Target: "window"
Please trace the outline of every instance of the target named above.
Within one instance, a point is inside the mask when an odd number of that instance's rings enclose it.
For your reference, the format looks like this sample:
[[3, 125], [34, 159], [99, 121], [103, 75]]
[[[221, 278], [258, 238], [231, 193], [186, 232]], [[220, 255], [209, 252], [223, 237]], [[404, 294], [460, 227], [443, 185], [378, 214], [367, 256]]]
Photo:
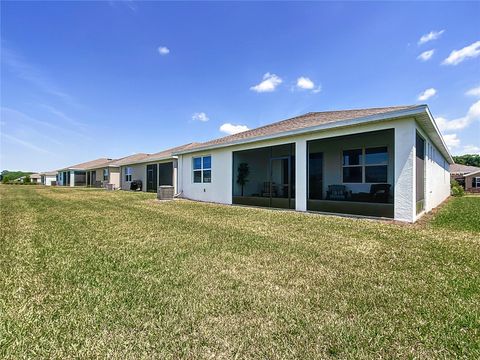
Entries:
[[125, 175], [125, 181], [128, 182], [132, 181], [132, 169], [131, 167], [127, 167], [124, 169]]
[[386, 147], [378, 147], [374, 148], [369, 148], [365, 149], [365, 183], [383, 183], [387, 182], [387, 176], [388, 152]]
[[211, 156], [205, 156], [203, 157], [199, 157], [193, 158], [193, 179], [194, 183], [211, 183]]
[[472, 180], [472, 187], [475, 188], [480, 188], [480, 177], [473, 177]]
[[108, 181], [109, 172], [108, 168], [104, 169], [103, 170], [103, 179], [104, 181]]
[[343, 183], [383, 183], [387, 182], [388, 172], [388, 152], [387, 147], [376, 147], [372, 148], [348, 150], [343, 151]]
[[362, 155], [362, 149], [357, 149], [353, 150], [349, 150], [343, 151], [343, 183], [362, 183], [362, 162], [363, 164]]

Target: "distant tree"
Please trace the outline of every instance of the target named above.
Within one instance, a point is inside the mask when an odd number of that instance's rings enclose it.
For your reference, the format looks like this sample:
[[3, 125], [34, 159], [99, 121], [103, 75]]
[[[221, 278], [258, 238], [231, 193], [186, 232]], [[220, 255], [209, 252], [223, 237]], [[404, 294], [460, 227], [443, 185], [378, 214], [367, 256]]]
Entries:
[[27, 184], [31, 183], [31, 179], [29, 175], [26, 175], [23, 180], [23, 183]]
[[241, 196], [245, 195], [244, 194], [244, 187], [248, 181], [249, 169], [249, 167], [247, 163], [240, 163], [238, 167], [237, 179], [237, 183], [241, 186]]
[[453, 157], [455, 163], [464, 165], [480, 167], [480, 155], [476, 154], [464, 154], [466, 155], [454, 156]]
[[33, 174], [33, 172], [13, 171], [4, 170], [1, 172], [2, 176], [2, 182], [5, 182], [12, 181], [24, 176]]

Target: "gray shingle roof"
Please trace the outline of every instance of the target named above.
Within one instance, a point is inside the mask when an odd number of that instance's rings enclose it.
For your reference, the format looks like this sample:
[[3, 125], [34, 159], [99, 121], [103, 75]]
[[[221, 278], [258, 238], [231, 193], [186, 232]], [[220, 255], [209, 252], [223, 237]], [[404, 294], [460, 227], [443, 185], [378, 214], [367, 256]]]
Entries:
[[113, 159], [104, 158], [101, 158], [97, 159], [74, 165], [63, 168], [62, 170], [66, 169], [79, 170], [84, 170], [101, 167], [105, 164], [106, 164], [112, 160]]
[[134, 163], [138, 161], [140, 161], [148, 157], [150, 155], [146, 153], [138, 153], [132, 155], [117, 159], [116, 159], [112, 161], [107, 165], [110, 166], [117, 167]]
[[145, 162], [156, 161], [171, 158], [174, 156], [174, 153], [190, 149], [199, 145], [199, 143], [191, 142], [193, 143], [190, 143], [179, 146], [158, 152], [150, 155], [138, 162]]
[[459, 164], [451, 164], [450, 167], [450, 173], [453, 174], [466, 174], [480, 170], [480, 167], [470, 166]]
[[[304, 129], [321, 125], [329, 124], [342, 121], [377, 115], [384, 115], [399, 111], [414, 109], [419, 105], [408, 105], [406, 106], [398, 106], [362, 109], [333, 111], [319, 112], [313, 112], [280, 121], [232, 135], [227, 136], [191, 146], [186, 150], [193, 150], [211, 146], [226, 145], [230, 143], [234, 143], [252, 138], [274, 135], [295, 130]], [[179, 152], [183, 150], [176, 150]]]

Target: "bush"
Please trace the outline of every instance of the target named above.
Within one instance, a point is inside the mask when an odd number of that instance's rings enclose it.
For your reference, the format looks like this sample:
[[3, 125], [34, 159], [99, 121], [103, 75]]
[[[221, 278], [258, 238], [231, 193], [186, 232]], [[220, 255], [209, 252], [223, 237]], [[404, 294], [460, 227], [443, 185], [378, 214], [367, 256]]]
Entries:
[[451, 195], [454, 196], [459, 196], [459, 197], [464, 195], [464, 188], [455, 180], [451, 180]]

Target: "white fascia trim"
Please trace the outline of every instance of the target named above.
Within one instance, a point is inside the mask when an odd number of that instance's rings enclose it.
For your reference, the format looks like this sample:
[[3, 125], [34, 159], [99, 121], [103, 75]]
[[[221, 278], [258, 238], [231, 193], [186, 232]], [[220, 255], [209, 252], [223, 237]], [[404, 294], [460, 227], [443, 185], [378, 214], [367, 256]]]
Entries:
[[425, 109], [427, 105], [419, 105], [419, 106], [411, 109], [392, 112], [384, 114], [374, 115], [331, 123], [283, 132], [277, 134], [260, 136], [250, 138], [246, 139], [242, 139], [226, 143], [208, 146], [200, 147], [194, 149], [175, 152], [174, 155], [178, 155], [198, 152], [213, 149], [255, 142], [292, 136], [306, 133], [343, 127], [347, 127], [359, 125], [372, 122], [377, 122], [396, 118], [412, 116], [422, 113]]
[[425, 105], [425, 110], [437, 134], [441, 141], [442, 146], [447, 155], [450, 164], [453, 164], [454, 162], [453, 158], [451, 154], [437, 125], [428, 107], [428, 106]]
[[131, 163], [120, 165], [122, 166], [126, 166], [138, 164], [143, 164], [152, 163], [169, 160], [173, 160], [178, 159], [178, 156], [167, 156], [169, 157], [165, 157], [153, 159], [149, 159], [147, 160], [145, 159], [141, 161], [136, 161]]
[[475, 171], [465, 174], [462, 176], [466, 177], [474, 175], [480, 174], [480, 170], [475, 170]]

